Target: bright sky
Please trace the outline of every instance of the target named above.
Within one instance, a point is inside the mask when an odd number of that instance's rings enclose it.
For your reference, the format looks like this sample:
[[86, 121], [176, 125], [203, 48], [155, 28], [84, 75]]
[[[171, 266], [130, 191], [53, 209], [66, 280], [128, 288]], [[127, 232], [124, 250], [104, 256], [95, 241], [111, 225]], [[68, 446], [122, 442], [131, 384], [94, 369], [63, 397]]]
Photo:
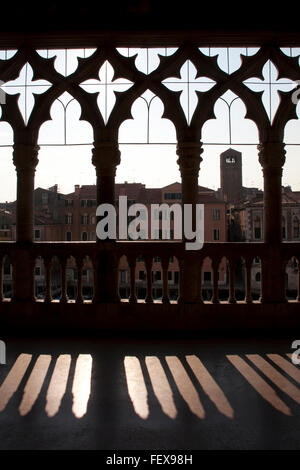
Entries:
[[[148, 187], [160, 187], [181, 179], [177, 164], [175, 128], [171, 122], [162, 118], [163, 104], [149, 89], [132, 106], [132, 120], [125, 121], [121, 126], [119, 132], [121, 163], [118, 167], [116, 181], [142, 182]], [[91, 153], [93, 138], [91, 126], [86, 121], [79, 121], [81, 111], [78, 103], [68, 93], [64, 93], [51, 107], [51, 120], [42, 125], [39, 136], [40, 151], [35, 183], [35, 187], [50, 187], [57, 183], [62, 193], [73, 192], [75, 184], [95, 184], [95, 171], [91, 161]], [[219, 154], [230, 147], [242, 152], [243, 158], [243, 185], [262, 188], [263, 183], [261, 167], [258, 162], [256, 145], [258, 141], [257, 130], [253, 122], [244, 118], [246, 109], [242, 101], [229, 90], [216, 102], [214, 110], [216, 118], [208, 121], [203, 127], [202, 138], [204, 148], [198, 184], [216, 189], [220, 186]], [[206, 77], [198, 77], [193, 62], [187, 61], [181, 69], [181, 78], [170, 77], [163, 84], [173, 91], [182, 91], [180, 101], [189, 123], [198, 100], [195, 90], [208, 91], [215, 83]], [[82, 84], [82, 88], [92, 93], [98, 92], [98, 104], [105, 122], [114, 106], [115, 100], [114, 91], [124, 92], [133, 84], [122, 78], [113, 81], [113, 68], [107, 61], [99, 71], [99, 80], [89, 80]], [[267, 112], [272, 120], [279, 103], [277, 90], [290, 90], [296, 87], [295, 82], [284, 78], [277, 80], [277, 71], [274, 65], [268, 61], [263, 70], [264, 80], [253, 78], [246, 83], [253, 91], [263, 91], [263, 102]], [[24, 120], [28, 121], [34, 102], [33, 93], [42, 93], [52, 85], [45, 80], [32, 81], [32, 69], [28, 63], [22, 70], [18, 79], [5, 84], [1, 87], [8, 94], [20, 93], [19, 104]], [[8, 123], [0, 123], [0, 170], [2, 177], [0, 192], [0, 201], [16, 200], [16, 180], [11, 147], [3, 147], [12, 143], [12, 132]], [[159, 55], [172, 55], [176, 49], [118, 49], [123, 56], [137, 55], [135, 62], [138, 69], [147, 75], [159, 65]], [[77, 57], [88, 57], [94, 50], [38, 51], [42, 57], [56, 57], [54, 68], [65, 77], [77, 69]], [[258, 49], [242, 48], [226, 49], [200, 48], [204, 54], [218, 57], [219, 67], [230, 74], [239, 67], [241, 62], [240, 54], [253, 55]], [[283, 184], [292, 186], [293, 190], [300, 190], [299, 159], [300, 145], [287, 145], [286, 163], [283, 174]], [[300, 144], [300, 120], [293, 120], [286, 125], [285, 142], [291, 144]], [[300, 54], [300, 49], [284, 49], [285, 54], [295, 56]], [[0, 59], [5, 60], [16, 52], [0, 52]], [[297, 104], [298, 117], [300, 109]], [[90, 145], [74, 145], [81, 143]]]

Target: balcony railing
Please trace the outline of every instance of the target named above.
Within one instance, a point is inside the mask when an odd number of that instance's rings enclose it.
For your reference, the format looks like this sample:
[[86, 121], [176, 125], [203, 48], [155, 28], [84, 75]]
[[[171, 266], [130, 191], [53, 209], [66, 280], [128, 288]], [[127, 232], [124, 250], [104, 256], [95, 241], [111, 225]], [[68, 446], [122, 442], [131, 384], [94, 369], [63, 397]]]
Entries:
[[[237, 287], [235, 277], [235, 272], [238, 261], [240, 260], [245, 281], [245, 295], [243, 302], [252, 303], [252, 278], [251, 274], [254, 264], [259, 259], [261, 263], [268, 263], [268, 256], [265, 243], [219, 243], [206, 243], [201, 250], [192, 252], [192, 256], [198, 268], [196, 272], [198, 276], [198, 303], [203, 303], [202, 290], [211, 285], [212, 291], [211, 303], [219, 303], [219, 289], [218, 274], [221, 261], [225, 259], [227, 267], [227, 278], [226, 282], [229, 294], [227, 302], [231, 304], [236, 303], [235, 291]], [[179, 290], [178, 303], [181, 299], [181, 280], [184, 275], [185, 265], [191, 255], [191, 252], [186, 252], [182, 243], [174, 242], [116, 242], [114, 250], [117, 257], [117, 264], [124, 255], [128, 263], [129, 275], [130, 294], [128, 299], [130, 303], [136, 303], [136, 264], [142, 259], [145, 267], [146, 277], [145, 281], [147, 292], [145, 298], [145, 303], [153, 303], [152, 288], [154, 283], [152, 277], [153, 260], [159, 258], [160, 262], [162, 275], [161, 284], [163, 293], [161, 303], [170, 303], [169, 290], [171, 286], [168, 280], [168, 271], [171, 257], [177, 258], [179, 269]], [[93, 242], [35, 242], [30, 247], [30, 258], [34, 267], [36, 259], [42, 259], [45, 267], [45, 303], [53, 301], [51, 293], [51, 281], [53, 281], [53, 259], [57, 260], [60, 266], [60, 272], [58, 281], [61, 292], [59, 303], [68, 303], [67, 286], [67, 262], [71, 257], [75, 262], [75, 266], [77, 270], [76, 289], [77, 293], [75, 303], [85, 303], [82, 295], [84, 260], [88, 257], [95, 282], [97, 278], [95, 271], [97, 262], [97, 255], [106, 250], [106, 245]], [[1, 302], [6, 300], [3, 295], [3, 280], [8, 277], [3, 272], [4, 258], [8, 256], [12, 264], [12, 289], [14, 293], [16, 280], [14, 273], [18, 266], [16, 257], [18, 246], [13, 242], [1, 242], [0, 247], [0, 298]], [[295, 258], [299, 264], [300, 254], [300, 243], [282, 243], [281, 248], [282, 261], [285, 266], [291, 258]], [[201, 282], [201, 270], [203, 262], [207, 257], [211, 260], [211, 267], [213, 275], [210, 283]], [[297, 298], [299, 302], [300, 283], [298, 274]], [[262, 278], [261, 286], [263, 298], [264, 283]], [[33, 301], [42, 300], [36, 298], [33, 293]], [[94, 285], [93, 289], [95, 293], [98, 287]], [[34, 279], [34, 269], [31, 275]]]
[[[263, 243], [206, 243], [202, 250], [191, 252], [185, 251], [183, 243], [171, 242], [116, 242], [112, 246], [104, 243], [86, 242], [38, 242], [30, 245], [30, 249], [13, 242], [0, 243], [0, 258], [1, 262], [0, 277], [0, 309], [3, 322], [11, 326], [18, 320], [17, 325], [49, 325], [61, 327], [69, 325], [116, 328], [147, 328], [192, 329], [210, 326], [214, 327], [275, 326], [282, 327], [299, 325], [299, 296], [300, 288], [298, 275], [298, 297], [292, 301], [285, 298], [280, 302], [274, 289], [274, 302], [264, 293], [269, 289], [268, 282], [270, 275], [267, 271], [269, 257], [268, 246]], [[30, 296], [23, 300], [18, 297], [20, 273], [26, 267], [21, 257], [25, 247], [30, 261], [30, 271], [32, 278], [30, 285], [34, 286], [34, 269], [36, 260], [42, 258], [45, 266], [45, 294], [43, 299], [36, 298], [34, 288]], [[99, 294], [102, 266], [100, 257], [106, 252], [115, 254], [116, 285], [112, 283], [113, 300], [103, 300]], [[177, 258], [179, 269], [179, 291], [177, 301], [170, 300], [168, 277], [169, 257]], [[124, 255], [126, 257], [129, 269], [130, 294], [127, 299], [120, 300], [119, 293], [120, 282], [118, 274], [119, 262]], [[160, 259], [162, 275], [162, 296], [160, 300], [153, 299], [152, 263], [155, 257]], [[300, 260], [300, 243], [284, 243], [279, 246], [283, 270], [290, 259]], [[89, 257], [94, 283], [91, 301], [86, 301], [83, 295], [83, 278], [84, 260]], [[136, 263], [142, 258], [144, 262], [146, 274], [146, 294], [143, 300], [137, 299], [136, 290]], [[72, 257], [76, 264], [77, 273], [75, 298], [69, 299], [67, 293], [67, 260]], [[8, 300], [3, 294], [3, 274], [4, 260], [8, 256], [12, 264], [12, 297]], [[212, 273], [210, 301], [204, 301], [202, 294], [207, 285], [203, 281], [201, 267], [206, 258], [210, 258]], [[259, 258], [261, 265], [261, 294], [259, 299], [252, 300], [252, 270]], [[220, 264], [226, 258], [228, 299], [219, 300], [219, 291], [223, 288], [218, 281], [218, 271]], [[236, 267], [239, 263], [243, 272], [245, 294], [243, 300], [236, 300]], [[53, 262], [55, 258], [60, 266], [58, 282], [60, 295], [57, 299], [52, 299]], [[95, 312], [95, 316], [85, 316], [85, 312]], [[191, 263], [194, 267], [191, 278]], [[60, 315], [53, 317], [54, 311]]]

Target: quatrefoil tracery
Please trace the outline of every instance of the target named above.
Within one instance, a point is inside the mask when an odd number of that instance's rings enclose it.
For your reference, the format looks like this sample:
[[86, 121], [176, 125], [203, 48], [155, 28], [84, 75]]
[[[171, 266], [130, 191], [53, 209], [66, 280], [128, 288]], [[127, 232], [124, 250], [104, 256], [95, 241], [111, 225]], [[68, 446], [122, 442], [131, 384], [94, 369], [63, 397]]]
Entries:
[[[81, 110], [80, 119], [88, 121], [93, 127], [95, 140], [103, 135], [117, 137], [120, 125], [127, 119], [132, 118], [131, 112], [134, 102], [148, 90], [160, 99], [164, 107], [163, 118], [169, 119], [175, 126], [178, 140], [201, 138], [201, 130], [206, 121], [215, 118], [214, 109], [216, 103], [229, 89], [242, 100], [247, 110], [245, 117], [252, 120], [257, 125], [261, 140], [282, 137], [285, 125], [289, 120], [297, 118], [291, 95], [296, 86], [293, 82], [300, 79], [298, 59], [277, 48], [266, 47], [256, 50], [234, 51], [236, 57], [234, 65], [226, 68], [226, 60], [219, 51], [213, 49], [199, 48], [192, 45], [183, 45], [176, 49], [136, 50], [103, 46], [94, 50], [52, 51], [37, 51], [27, 48], [0, 54], [0, 77], [8, 94], [7, 105], [2, 106], [2, 120], [8, 122], [16, 132], [26, 129], [37, 137], [40, 126], [51, 118], [51, 106], [66, 91], [79, 103]], [[28, 71], [32, 73], [30, 84], [25, 84], [25, 98], [12, 93], [12, 83], [24, 75], [24, 66], [28, 77]], [[278, 91], [278, 99], [275, 107], [270, 103], [266, 106], [266, 90], [261, 87], [275, 86]], [[271, 70], [271, 80], [266, 81], [266, 66]], [[23, 108], [29, 105], [28, 109], [19, 110], [18, 103], [22, 103]], [[63, 65], [62, 57], [69, 58], [68, 63]], [[101, 90], [96, 93], [90, 91], [96, 86]], [[226, 48], [227, 58], [233, 50]], [[147, 59], [143, 64], [142, 57], [146, 55]]]

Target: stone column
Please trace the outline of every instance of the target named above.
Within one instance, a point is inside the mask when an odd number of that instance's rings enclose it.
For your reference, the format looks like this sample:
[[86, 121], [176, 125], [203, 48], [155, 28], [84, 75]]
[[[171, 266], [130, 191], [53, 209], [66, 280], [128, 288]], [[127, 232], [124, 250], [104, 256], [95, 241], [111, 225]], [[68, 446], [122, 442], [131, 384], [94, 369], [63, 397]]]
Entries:
[[3, 300], [3, 277], [2, 275], [3, 271], [4, 257], [2, 256], [0, 256], [0, 302], [4, 301]]
[[248, 303], [252, 303], [251, 284], [251, 270], [253, 262], [253, 259], [251, 258], [247, 258], [246, 257], [245, 262], [246, 280], [246, 287], [245, 302]]
[[52, 260], [51, 256], [44, 258], [45, 271], [46, 277], [46, 284], [45, 303], [49, 303], [52, 301], [51, 290], [51, 276], [52, 264]]
[[258, 145], [259, 155], [259, 160], [263, 168], [264, 184], [264, 241], [266, 245], [265, 250], [265, 255], [262, 260], [262, 293], [261, 302], [285, 302], [284, 266], [281, 247], [282, 237], [282, 170], [285, 160], [285, 155], [284, 144], [280, 142], [267, 142]]
[[129, 302], [132, 303], [137, 303], [136, 288], [136, 281], [135, 277], [136, 273], [136, 257], [134, 256], [127, 256], [127, 259], [130, 270], [130, 291]]
[[218, 273], [220, 262], [220, 260], [218, 259], [212, 261], [213, 277], [213, 288], [212, 303], [217, 304], [219, 303], [218, 281]]
[[162, 303], [165, 304], [169, 304], [170, 302], [169, 296], [168, 279], [169, 258], [170, 257], [162, 257], [161, 261], [163, 284], [163, 288]]
[[152, 286], [152, 268], [153, 260], [152, 255], [146, 255], [145, 258], [145, 264], [147, 280], [147, 287], [146, 294], [145, 303], [153, 303]]
[[[198, 177], [200, 165], [202, 159], [200, 155], [203, 151], [201, 142], [182, 142], [177, 145], [178, 164], [180, 169], [182, 182], [182, 205], [187, 204], [192, 204], [193, 209], [193, 214], [192, 229], [195, 230], [196, 224], [195, 225], [196, 220], [195, 216], [196, 212], [196, 205], [198, 202]], [[182, 278], [180, 296], [178, 300], [181, 303], [201, 303], [202, 299], [201, 292], [201, 264], [197, 263], [197, 258], [192, 251], [186, 251], [183, 261], [184, 267], [181, 271]], [[184, 229], [183, 231], [183, 242], [184, 240]]]
[[[182, 204], [191, 204], [195, 207], [198, 201], [198, 177], [200, 166], [202, 159], [200, 156], [203, 151], [201, 142], [184, 142], [182, 143], [178, 143], [177, 148], [177, 152], [178, 158], [177, 162], [179, 166], [181, 175], [182, 183]], [[193, 214], [193, 229], [195, 229], [195, 211]]]
[[[118, 264], [119, 260], [116, 251], [116, 241], [108, 239], [103, 241], [97, 239], [99, 251], [95, 268], [95, 289], [94, 302], [116, 302], [120, 301], [118, 289]], [[107, 203], [113, 205], [115, 204], [115, 177], [117, 165], [120, 163], [120, 152], [117, 143], [113, 142], [94, 143], [93, 156], [92, 161], [96, 169], [97, 183], [97, 208], [100, 204]]]
[[78, 257], [80, 258], [76, 258], [77, 272], [78, 273], [77, 278], [77, 290], [76, 303], [80, 304], [84, 302], [83, 293], [82, 295], [83, 279], [83, 269], [84, 261], [82, 257]]
[[93, 155], [92, 160], [93, 165], [95, 166], [97, 179], [97, 206], [103, 203], [109, 203], [114, 205], [115, 199], [115, 181], [116, 169], [120, 162], [120, 153], [117, 142], [102, 142], [100, 143], [95, 143], [92, 152]]
[[35, 171], [38, 161], [38, 155], [39, 147], [35, 145], [14, 144], [13, 149], [13, 161], [16, 167], [17, 177], [17, 195], [16, 218], [16, 240], [19, 242], [33, 242], [34, 215], [34, 203], [33, 199], [34, 195], [34, 183]]
[[13, 149], [13, 161], [16, 167], [17, 177], [17, 191], [16, 214], [16, 243], [14, 283], [14, 301], [28, 301], [32, 302], [34, 299], [34, 266], [35, 262], [30, 248], [33, 241], [34, 219], [34, 179], [36, 166], [38, 162], [38, 153], [39, 147], [33, 144], [14, 144]]

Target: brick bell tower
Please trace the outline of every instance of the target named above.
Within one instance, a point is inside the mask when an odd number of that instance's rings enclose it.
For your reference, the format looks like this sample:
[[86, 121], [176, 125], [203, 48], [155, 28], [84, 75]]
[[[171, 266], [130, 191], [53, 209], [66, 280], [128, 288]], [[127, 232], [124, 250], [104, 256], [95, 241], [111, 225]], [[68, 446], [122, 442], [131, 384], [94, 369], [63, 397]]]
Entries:
[[242, 153], [230, 148], [224, 152], [220, 154], [220, 173], [221, 193], [225, 201], [234, 203], [242, 198]]

